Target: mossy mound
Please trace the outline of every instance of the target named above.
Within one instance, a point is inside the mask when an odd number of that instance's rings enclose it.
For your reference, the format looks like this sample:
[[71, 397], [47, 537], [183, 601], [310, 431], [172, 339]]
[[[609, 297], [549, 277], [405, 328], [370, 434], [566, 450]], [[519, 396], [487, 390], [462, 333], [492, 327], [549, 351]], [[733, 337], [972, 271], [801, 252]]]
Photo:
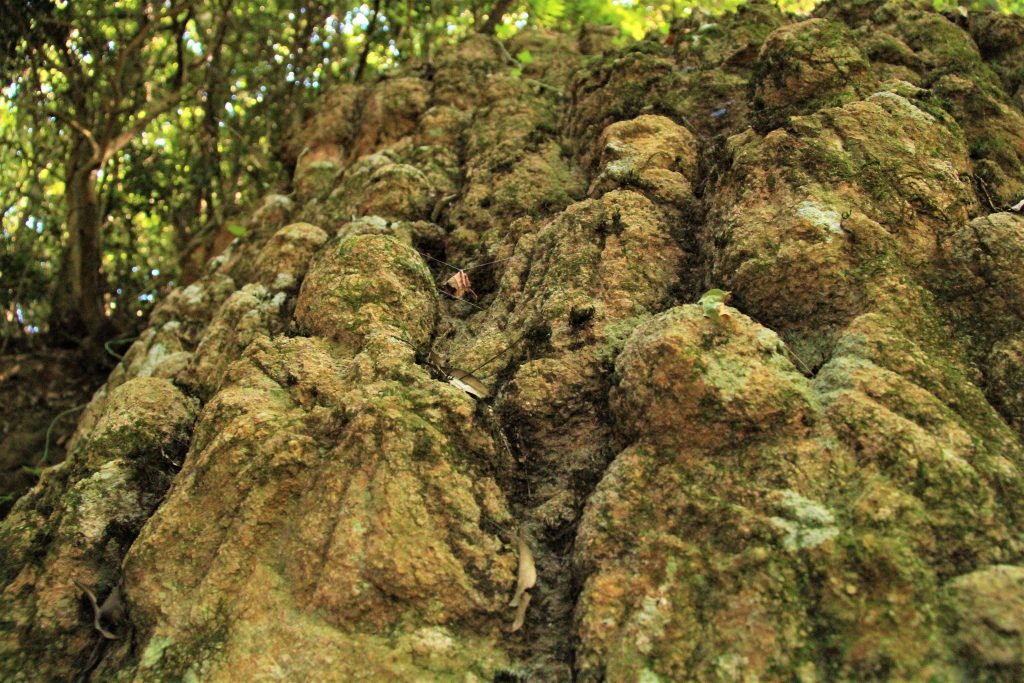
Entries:
[[[286, 146], [296, 170], [290, 195], [273, 194], [195, 256], [215, 252], [193, 284], [173, 290], [82, 415], [66, 464], [48, 470], [1, 525], [0, 678], [21, 680], [91, 676], [97, 680], [740, 680], [1019, 680], [1024, 667], [1019, 613], [1024, 546], [1024, 218], [1010, 207], [1024, 197], [1019, 20], [987, 12], [937, 13], [930, 2], [851, 1], [824, 4], [810, 17], [788, 17], [762, 1], [717, 18], [698, 12], [675, 22], [669, 34], [614, 48], [610, 31], [588, 26], [577, 41], [554, 32], [524, 31], [506, 45], [482, 34], [374, 84], [336, 86]], [[128, 615], [116, 626], [126, 637], [103, 646], [73, 578], [103, 597], [120, 585]], [[524, 611], [508, 606], [520, 576]]]

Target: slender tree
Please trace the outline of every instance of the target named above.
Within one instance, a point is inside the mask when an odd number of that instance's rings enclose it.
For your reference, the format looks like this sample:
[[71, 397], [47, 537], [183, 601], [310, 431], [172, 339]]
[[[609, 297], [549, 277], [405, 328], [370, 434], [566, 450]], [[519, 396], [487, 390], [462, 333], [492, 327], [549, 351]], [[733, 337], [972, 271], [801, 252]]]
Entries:
[[70, 337], [98, 339], [104, 335], [102, 264], [102, 213], [98, 184], [109, 163], [158, 117], [173, 109], [196, 87], [191, 74], [209, 63], [218, 53], [227, 11], [195, 18], [192, 1], [166, 2], [139, 0], [109, 3], [99, 0], [54, 6], [33, 16], [17, 15], [27, 37], [15, 48], [8, 48], [8, 70], [17, 86], [13, 105], [28, 114], [35, 130], [49, 130], [66, 144], [63, 164], [66, 246], [52, 301], [51, 330]]
[[487, 17], [484, 23], [480, 26], [479, 32], [486, 35], [493, 35], [498, 25], [513, 4], [513, 0], [497, 0]]

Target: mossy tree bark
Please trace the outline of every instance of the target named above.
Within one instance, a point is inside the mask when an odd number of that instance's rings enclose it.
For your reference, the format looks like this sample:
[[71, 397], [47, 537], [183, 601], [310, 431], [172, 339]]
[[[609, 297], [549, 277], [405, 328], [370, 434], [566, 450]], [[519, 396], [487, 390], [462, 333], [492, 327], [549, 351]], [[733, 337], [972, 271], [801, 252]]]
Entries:
[[[52, 679], [89, 671], [96, 680], [231, 679], [645, 681], [674, 680], [1019, 680], [1024, 663], [1024, 405], [1019, 394], [1024, 368], [1024, 216], [988, 207], [973, 179], [981, 173], [998, 208], [1023, 192], [1024, 122], [1019, 97], [1024, 21], [992, 15], [942, 15], [925, 2], [825, 4], [810, 18], [787, 17], [765, 2], [716, 19], [698, 14], [676, 24], [673, 45], [651, 40], [611, 50], [607, 33], [589, 29], [584, 40], [539, 30], [519, 33], [503, 49], [491, 36], [473, 35], [426, 66], [363, 86], [339, 86], [299, 131], [291, 194], [269, 196], [247, 217], [245, 234], [209, 263], [199, 281], [171, 292], [81, 419], [66, 462], [19, 502], [0, 528], [6, 555], [0, 568], [0, 672], [12, 680], [29, 667]], [[102, 647], [73, 578], [103, 597], [118, 587], [129, 608], [117, 640]], [[509, 603], [519, 576], [535, 574], [521, 628]], [[478, 298], [440, 286], [460, 270]], [[535, 59], [512, 67], [506, 57], [524, 50]], [[1007, 39], [993, 44], [993, 21]]]

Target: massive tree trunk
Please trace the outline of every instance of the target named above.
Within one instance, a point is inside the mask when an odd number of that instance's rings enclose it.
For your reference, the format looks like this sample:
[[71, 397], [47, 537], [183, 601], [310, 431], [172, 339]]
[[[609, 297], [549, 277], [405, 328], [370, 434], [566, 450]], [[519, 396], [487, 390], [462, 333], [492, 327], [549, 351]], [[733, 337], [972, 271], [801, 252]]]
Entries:
[[[548, 32], [522, 32], [504, 48], [480, 34], [435, 57], [430, 73], [411, 71], [335, 96], [305, 127], [294, 147], [305, 150], [290, 196], [272, 195], [252, 211], [245, 233], [192, 284], [172, 292], [82, 417], [66, 463], [48, 472], [0, 526], [0, 677], [6, 679], [227, 680], [1019, 680], [1024, 663], [1024, 285], [1024, 216], [1002, 209], [1024, 197], [1024, 117], [1020, 109], [1024, 22], [992, 13], [943, 16], [922, 5], [829, 4], [801, 21], [760, 3], [719, 19], [696, 15], [674, 27], [672, 45], [647, 41], [613, 51], [599, 29], [579, 41]], [[97, 630], [86, 592], [121, 596], [127, 611], [102, 610]], [[534, 61], [512, 68], [506, 58], [527, 48]]]
[[77, 133], [66, 163], [65, 182], [65, 199], [67, 207], [67, 226], [68, 236], [59, 278], [56, 284], [50, 321], [51, 333], [57, 339], [75, 339], [90, 338], [98, 340], [105, 323], [102, 305], [102, 275], [101, 220], [97, 187], [98, 165], [89, 141]]

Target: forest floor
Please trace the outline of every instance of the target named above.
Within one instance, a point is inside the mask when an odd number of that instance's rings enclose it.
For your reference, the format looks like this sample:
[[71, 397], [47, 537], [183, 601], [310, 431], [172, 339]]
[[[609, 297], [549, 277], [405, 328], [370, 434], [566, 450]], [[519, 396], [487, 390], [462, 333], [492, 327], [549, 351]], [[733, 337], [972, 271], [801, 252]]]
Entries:
[[44, 348], [0, 355], [0, 441], [0, 519], [6, 517], [13, 503], [38, 480], [38, 468], [62, 462], [66, 455], [64, 446], [77, 425], [77, 413], [86, 406], [92, 395], [105, 381], [109, 368], [86, 360], [80, 351]]

